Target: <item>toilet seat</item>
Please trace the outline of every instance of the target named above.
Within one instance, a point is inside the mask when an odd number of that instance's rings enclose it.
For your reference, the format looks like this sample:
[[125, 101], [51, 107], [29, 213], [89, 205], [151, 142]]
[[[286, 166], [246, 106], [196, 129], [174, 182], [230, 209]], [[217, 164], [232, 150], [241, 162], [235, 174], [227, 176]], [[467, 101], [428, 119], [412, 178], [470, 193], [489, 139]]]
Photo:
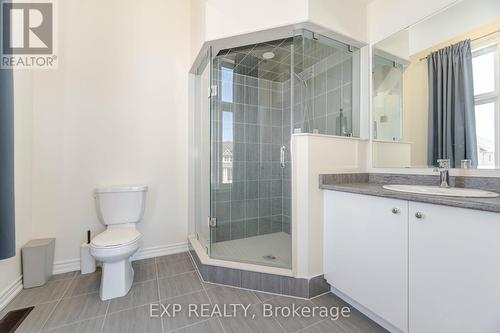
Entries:
[[114, 248], [125, 247], [131, 244], [135, 243], [140, 239], [142, 235], [137, 229], [130, 227], [125, 227], [121, 228], [117, 227], [118, 228], [109, 228], [92, 239], [91, 243], [91, 247], [95, 248], [104, 249], [110, 249]]

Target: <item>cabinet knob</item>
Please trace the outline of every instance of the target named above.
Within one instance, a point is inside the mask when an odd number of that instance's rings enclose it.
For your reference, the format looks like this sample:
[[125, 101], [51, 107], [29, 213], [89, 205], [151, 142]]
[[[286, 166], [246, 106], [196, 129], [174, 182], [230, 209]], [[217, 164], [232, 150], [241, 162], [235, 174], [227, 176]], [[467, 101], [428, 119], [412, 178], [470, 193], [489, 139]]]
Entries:
[[417, 219], [422, 219], [424, 215], [423, 214], [422, 212], [417, 212], [416, 211], [415, 216]]
[[392, 213], [395, 214], [399, 214], [400, 213], [400, 209], [396, 208], [392, 208]]

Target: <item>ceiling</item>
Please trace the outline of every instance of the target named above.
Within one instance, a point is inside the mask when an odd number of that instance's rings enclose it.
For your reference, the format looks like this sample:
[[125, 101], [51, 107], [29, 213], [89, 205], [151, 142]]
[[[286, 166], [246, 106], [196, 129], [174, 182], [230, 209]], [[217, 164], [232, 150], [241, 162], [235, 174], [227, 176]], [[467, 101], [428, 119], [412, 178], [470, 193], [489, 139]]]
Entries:
[[[291, 55], [292, 45], [294, 45], [295, 53], [295, 71], [298, 73], [339, 50], [311, 39], [305, 39], [298, 37], [294, 42], [294, 38], [288, 38], [222, 50], [216, 56], [217, 67], [222, 66], [232, 68], [236, 74], [248, 75], [272, 81], [283, 82], [290, 78], [291, 68]], [[263, 55], [267, 52], [272, 52], [275, 56], [271, 59], [265, 59]]]
[[[233, 68], [234, 72], [243, 75], [249, 75], [268, 80], [283, 82], [290, 78], [291, 46], [293, 43], [293, 38], [288, 38], [262, 43], [261, 43], [223, 50], [221, 50], [217, 56], [220, 65]], [[271, 59], [264, 59], [263, 54], [267, 52], [271, 52], [275, 56]]]

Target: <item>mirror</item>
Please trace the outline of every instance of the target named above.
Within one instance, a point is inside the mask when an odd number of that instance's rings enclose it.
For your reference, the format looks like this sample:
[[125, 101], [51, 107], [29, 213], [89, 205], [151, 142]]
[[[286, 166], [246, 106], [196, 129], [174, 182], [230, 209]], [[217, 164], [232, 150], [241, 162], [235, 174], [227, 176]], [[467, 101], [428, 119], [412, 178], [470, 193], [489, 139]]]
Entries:
[[437, 166], [437, 159], [450, 159], [451, 168], [478, 168], [491, 169], [500, 168], [500, 0], [464, 0], [375, 44], [372, 53], [372, 106], [373, 166], [384, 168], [424, 168]]

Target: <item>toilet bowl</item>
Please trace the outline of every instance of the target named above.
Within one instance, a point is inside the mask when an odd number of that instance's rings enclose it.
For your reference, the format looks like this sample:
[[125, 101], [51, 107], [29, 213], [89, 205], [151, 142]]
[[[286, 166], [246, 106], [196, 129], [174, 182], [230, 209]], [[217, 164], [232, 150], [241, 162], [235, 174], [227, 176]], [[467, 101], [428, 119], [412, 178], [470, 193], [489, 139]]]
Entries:
[[98, 261], [102, 262], [102, 273], [99, 294], [102, 301], [126, 295], [130, 289], [134, 278], [134, 272], [130, 260], [131, 256], [139, 249], [142, 237], [141, 233], [136, 229], [136, 225], [141, 219], [144, 214], [146, 186], [115, 187], [95, 189], [95, 196], [98, 214], [101, 222], [107, 226], [106, 230], [93, 238], [90, 244], [90, 254]]

